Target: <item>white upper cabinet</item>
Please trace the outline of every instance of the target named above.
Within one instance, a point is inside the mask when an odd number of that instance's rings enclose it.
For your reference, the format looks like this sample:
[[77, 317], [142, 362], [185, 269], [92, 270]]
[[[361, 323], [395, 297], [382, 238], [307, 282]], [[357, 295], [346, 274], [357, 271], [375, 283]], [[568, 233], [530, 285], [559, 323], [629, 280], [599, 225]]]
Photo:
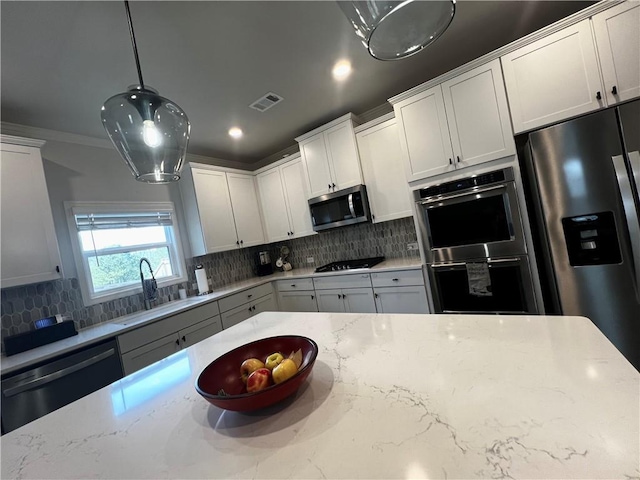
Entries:
[[302, 169], [301, 161], [299, 158], [258, 174], [257, 179], [265, 225], [266, 241], [272, 242], [314, 234], [308, 207], [306, 191]]
[[241, 247], [248, 247], [263, 244], [265, 240], [263, 230], [258, 200], [253, 175], [233, 173], [227, 173], [227, 178], [238, 240]]
[[441, 85], [438, 85], [430, 89], [420, 93], [394, 106], [401, 150], [407, 181], [413, 181], [443, 173], [453, 169], [453, 151], [450, 138]]
[[309, 196], [310, 198], [324, 194], [333, 191], [331, 173], [329, 165], [329, 159], [323, 133], [318, 135], [300, 144], [300, 150], [305, 163], [306, 177], [306, 181], [309, 187]]
[[225, 172], [194, 168], [184, 170], [192, 175], [192, 184], [187, 177], [180, 183], [185, 209], [188, 212], [185, 219], [188, 227], [193, 255], [203, 255], [210, 253], [229, 250], [237, 248], [237, 236], [227, 181]]
[[265, 225], [265, 232], [267, 241], [272, 242], [290, 238], [290, 223], [287, 211], [287, 206], [279, 168], [274, 168], [258, 175], [257, 180]]
[[381, 222], [413, 215], [408, 186], [402, 164], [402, 154], [396, 121], [393, 118], [361, 131], [356, 135], [362, 166], [363, 174], [374, 222]]
[[303, 162], [299, 159], [288, 162], [280, 167], [281, 176], [290, 220], [291, 233], [291, 237], [296, 238], [316, 234], [313, 228], [308, 204], [307, 200], [308, 198], [302, 163]]
[[511, 128], [508, 107], [499, 60], [497, 59], [443, 83], [442, 88], [450, 134], [457, 168], [461, 166], [470, 166], [515, 154], [515, 145]]
[[194, 256], [246, 247], [264, 243], [264, 236], [253, 176], [191, 166], [184, 169], [184, 179], [179, 183], [186, 216], [185, 220], [188, 228], [192, 251]]
[[610, 105], [640, 96], [640, 1], [629, 1], [621, 4], [593, 16], [592, 20], [604, 82], [604, 90], [608, 104]]
[[[604, 93], [598, 67], [598, 62], [589, 19], [580, 22], [525, 46], [513, 52], [501, 57], [502, 65], [514, 130], [517, 133], [533, 129], [597, 109], [604, 105]], [[629, 47], [628, 52], [635, 47]]]
[[507, 102], [500, 67], [499, 60], [495, 60], [394, 104], [407, 180], [413, 181], [515, 154], [515, 146], [511, 129]]
[[312, 198], [363, 183], [359, 158], [355, 140], [353, 115], [348, 114], [326, 125], [295, 139], [299, 142], [306, 184], [308, 188], [308, 198]]
[[332, 187], [336, 190], [340, 190], [357, 185], [362, 184], [362, 176], [353, 125], [352, 121], [346, 121], [333, 127], [324, 132], [325, 141], [329, 158], [329, 163], [332, 173], [333, 180]]
[[2, 136], [0, 162], [1, 252], [1, 287], [4, 288], [61, 278], [60, 257], [41, 156], [39, 148], [44, 142], [24, 139], [24, 143], [31, 146], [13, 144], [21, 140], [15, 137]]

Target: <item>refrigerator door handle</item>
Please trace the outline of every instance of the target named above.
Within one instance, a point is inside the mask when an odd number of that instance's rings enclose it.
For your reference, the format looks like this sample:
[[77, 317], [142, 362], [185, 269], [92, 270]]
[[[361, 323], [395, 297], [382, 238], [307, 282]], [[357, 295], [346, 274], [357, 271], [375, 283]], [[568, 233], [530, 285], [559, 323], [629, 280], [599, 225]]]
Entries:
[[[612, 156], [613, 164], [623, 202], [624, 211], [628, 227], [631, 243], [631, 251], [633, 259], [633, 265], [635, 273], [635, 281], [636, 297], [640, 303], [640, 225], [634, 202], [630, 180], [626, 170], [624, 159], [622, 155]], [[640, 155], [629, 154], [635, 178], [640, 168]]]

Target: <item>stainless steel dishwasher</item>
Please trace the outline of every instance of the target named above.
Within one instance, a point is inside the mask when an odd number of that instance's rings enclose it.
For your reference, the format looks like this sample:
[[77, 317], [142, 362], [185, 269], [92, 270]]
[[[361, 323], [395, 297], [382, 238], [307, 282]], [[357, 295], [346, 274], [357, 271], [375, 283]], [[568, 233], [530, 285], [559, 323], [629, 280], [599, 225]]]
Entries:
[[116, 341], [112, 340], [54, 358], [20, 373], [8, 375], [1, 380], [2, 401], [1, 406], [2, 433], [6, 433], [62, 407], [95, 391], [123, 377], [123, 373]]

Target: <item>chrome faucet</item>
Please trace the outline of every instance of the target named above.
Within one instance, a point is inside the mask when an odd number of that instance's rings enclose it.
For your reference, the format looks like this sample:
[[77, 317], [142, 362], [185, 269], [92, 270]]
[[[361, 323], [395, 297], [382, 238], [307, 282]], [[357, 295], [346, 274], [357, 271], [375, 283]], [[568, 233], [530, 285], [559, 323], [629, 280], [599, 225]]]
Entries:
[[[144, 306], [146, 310], [151, 310], [151, 301], [157, 299], [157, 283], [155, 279], [151, 265], [148, 259], [143, 256], [140, 260], [139, 267], [140, 275], [142, 286], [143, 294]], [[142, 271], [142, 265], [144, 261], [147, 264], [151, 275], [151, 279], [146, 279], [145, 281]]]

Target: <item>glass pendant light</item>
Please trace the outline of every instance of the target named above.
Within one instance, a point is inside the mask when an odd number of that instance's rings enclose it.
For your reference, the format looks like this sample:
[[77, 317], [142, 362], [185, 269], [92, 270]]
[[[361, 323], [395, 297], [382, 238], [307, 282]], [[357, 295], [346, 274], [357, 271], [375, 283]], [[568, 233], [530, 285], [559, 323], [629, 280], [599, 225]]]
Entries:
[[115, 147], [130, 168], [136, 180], [148, 183], [166, 183], [180, 180], [180, 172], [183, 165], [190, 133], [190, 123], [184, 111], [172, 101], [159, 95], [157, 90], [144, 85], [138, 54], [128, 1], [124, 1], [140, 85], [129, 87], [128, 91], [114, 96], [105, 101], [101, 111], [103, 125]]
[[404, 58], [416, 54], [437, 39], [448, 27], [453, 19], [455, 12], [455, 0], [411, 0], [399, 1], [367, 0], [365, 1], [338, 1], [339, 6], [348, 19], [365, 46], [373, 57], [380, 60], [394, 60]]

